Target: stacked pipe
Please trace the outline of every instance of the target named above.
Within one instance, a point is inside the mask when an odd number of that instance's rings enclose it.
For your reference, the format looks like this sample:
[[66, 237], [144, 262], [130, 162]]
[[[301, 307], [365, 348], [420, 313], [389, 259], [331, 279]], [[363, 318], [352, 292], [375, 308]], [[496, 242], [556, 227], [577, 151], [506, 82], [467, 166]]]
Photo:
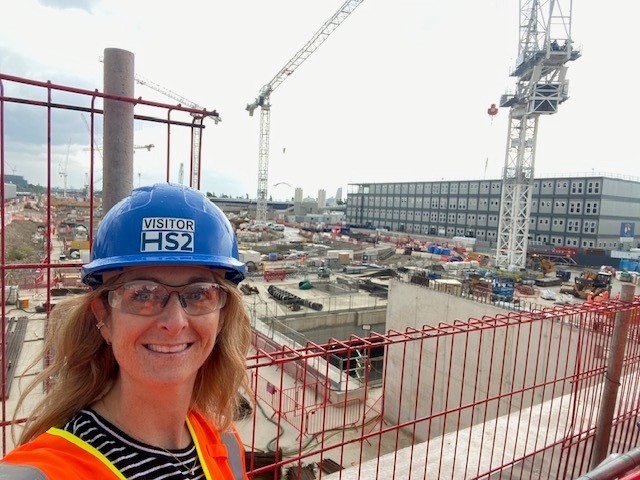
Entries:
[[267, 290], [270, 295], [276, 299], [288, 305], [299, 305], [307, 307], [317, 311], [321, 311], [323, 307], [322, 304], [303, 299], [293, 294], [275, 286], [270, 285]]

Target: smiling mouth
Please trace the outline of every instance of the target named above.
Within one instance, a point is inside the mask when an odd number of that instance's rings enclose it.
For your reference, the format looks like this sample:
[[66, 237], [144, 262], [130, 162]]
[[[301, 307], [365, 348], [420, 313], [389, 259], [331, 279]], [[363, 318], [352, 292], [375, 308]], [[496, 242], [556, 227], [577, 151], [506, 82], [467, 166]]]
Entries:
[[176, 345], [162, 345], [150, 344], [144, 345], [148, 350], [159, 353], [180, 353], [188, 349], [191, 344], [187, 343]]

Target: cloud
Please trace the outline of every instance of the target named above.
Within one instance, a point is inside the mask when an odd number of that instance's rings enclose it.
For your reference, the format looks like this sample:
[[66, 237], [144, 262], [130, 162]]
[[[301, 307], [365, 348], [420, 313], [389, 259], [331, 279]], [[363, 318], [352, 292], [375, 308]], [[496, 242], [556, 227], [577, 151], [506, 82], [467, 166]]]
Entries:
[[98, 0], [37, 0], [40, 4], [46, 7], [63, 10], [74, 9], [79, 9], [91, 13], [94, 6], [100, 3]]

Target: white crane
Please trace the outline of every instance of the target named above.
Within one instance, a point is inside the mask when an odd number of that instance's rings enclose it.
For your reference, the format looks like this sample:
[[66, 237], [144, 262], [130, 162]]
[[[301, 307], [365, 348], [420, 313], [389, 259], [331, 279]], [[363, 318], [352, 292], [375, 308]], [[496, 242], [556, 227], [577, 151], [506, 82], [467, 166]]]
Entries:
[[63, 181], [63, 198], [66, 198], [67, 194], [67, 184], [68, 170], [67, 172], [68, 166], [68, 161], [70, 149], [70, 140], [67, 146], [66, 158], [64, 164], [60, 163], [58, 169], [58, 174], [62, 177]]
[[[134, 145], [133, 147], [135, 155], [135, 150], [140, 149], [145, 149], [148, 151], [152, 151], [150, 150], [156, 146], [153, 144], [148, 144], [144, 145]], [[101, 149], [99, 145], [95, 143], [92, 136], [91, 140], [94, 148], [98, 153], [102, 161], [103, 159], [103, 155]], [[92, 130], [86, 117], [83, 113], [82, 118], [85, 125], [90, 135], [92, 135]], [[88, 172], [85, 175], [85, 188], [88, 190], [90, 182]], [[103, 179], [101, 175], [100, 177], [94, 180], [94, 185]], [[84, 148], [83, 151], [88, 151], [93, 150], [90, 148]]]
[[539, 116], [556, 113], [560, 103], [568, 99], [567, 62], [577, 59], [581, 53], [572, 47], [571, 28], [572, 0], [520, 0], [519, 50], [515, 68], [510, 75], [518, 77], [515, 94], [506, 94], [501, 97], [500, 107], [510, 107], [508, 132], [503, 179], [497, 242], [496, 265], [505, 269], [525, 269], [526, 262], [536, 146]]
[[[211, 117], [216, 125], [222, 120], [216, 110], [212, 110], [205, 115], [200, 115], [192, 113], [194, 127], [192, 135], [191, 160], [191, 181], [190, 186], [200, 190], [200, 173], [201, 151], [201, 138], [203, 123], [205, 116]], [[205, 110], [204, 108], [172, 91], [140, 76], [135, 73], [134, 79], [137, 83], [147, 86], [170, 98], [178, 101], [180, 105], [199, 110]]]
[[12, 164], [5, 160], [5, 164], [10, 167], [11, 171], [12, 171], [12, 175], [16, 175], [16, 167]]
[[[206, 117], [211, 117], [216, 125], [222, 120], [216, 110], [208, 111], [204, 108], [167, 88], [160, 85], [137, 74], [134, 74], [134, 79], [138, 84], [147, 86], [170, 98], [178, 101], [180, 105], [194, 109], [206, 111], [204, 115], [192, 113], [193, 121], [193, 128], [191, 154], [191, 181], [190, 186], [199, 190], [200, 184], [201, 137], [204, 119]], [[101, 55], [98, 60], [103, 63], [104, 59]], [[154, 147], [152, 145], [144, 147]]]
[[257, 97], [252, 103], [247, 105], [246, 109], [252, 117], [257, 106], [261, 108], [258, 175], [258, 180], [256, 210], [256, 222], [266, 222], [268, 177], [270, 115], [270, 96], [273, 91], [307, 59], [327, 38], [364, 0], [347, 0], [340, 8], [289, 61], [273, 78], [270, 82], [264, 85], [259, 92]]

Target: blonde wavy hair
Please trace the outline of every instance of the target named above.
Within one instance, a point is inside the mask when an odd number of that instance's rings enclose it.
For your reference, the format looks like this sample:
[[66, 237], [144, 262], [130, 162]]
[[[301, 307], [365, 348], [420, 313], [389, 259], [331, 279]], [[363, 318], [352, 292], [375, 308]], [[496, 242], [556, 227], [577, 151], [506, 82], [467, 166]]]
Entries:
[[[98, 400], [108, 392], [117, 376], [119, 369], [110, 347], [105, 341], [96, 327], [97, 320], [91, 309], [91, 302], [104, 294], [109, 285], [104, 285], [93, 291], [64, 299], [57, 304], [50, 314], [44, 349], [31, 366], [47, 359], [48, 364], [21, 393], [14, 417], [15, 422], [30, 393], [44, 383], [45, 393], [30, 415], [18, 440], [19, 445], [26, 443], [52, 427], [61, 427], [82, 409]], [[220, 313], [221, 328], [213, 351], [198, 372], [192, 395], [192, 408], [207, 416], [220, 430], [227, 430], [240, 406], [240, 391], [250, 392], [245, 361], [251, 338], [250, 321], [241, 296], [236, 285], [216, 274], [216, 281], [225, 287], [228, 293], [226, 303]]]

